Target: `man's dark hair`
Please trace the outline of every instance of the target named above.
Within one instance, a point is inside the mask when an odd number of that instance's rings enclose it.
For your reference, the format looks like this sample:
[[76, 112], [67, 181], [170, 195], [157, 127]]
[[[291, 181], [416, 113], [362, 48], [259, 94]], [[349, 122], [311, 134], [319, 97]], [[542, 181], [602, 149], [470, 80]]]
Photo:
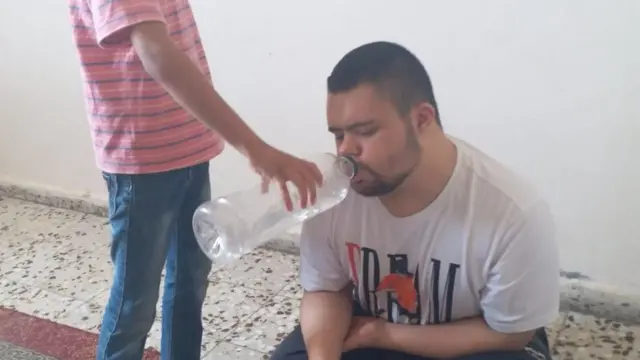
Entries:
[[336, 65], [327, 80], [328, 92], [334, 94], [351, 90], [362, 84], [370, 84], [376, 87], [388, 96], [402, 116], [406, 116], [413, 106], [421, 102], [427, 102], [434, 107], [438, 125], [442, 128], [438, 109], [429, 75], [424, 67], [417, 57], [401, 45], [389, 42], [380, 41], [366, 44], [356, 48], [345, 55]]

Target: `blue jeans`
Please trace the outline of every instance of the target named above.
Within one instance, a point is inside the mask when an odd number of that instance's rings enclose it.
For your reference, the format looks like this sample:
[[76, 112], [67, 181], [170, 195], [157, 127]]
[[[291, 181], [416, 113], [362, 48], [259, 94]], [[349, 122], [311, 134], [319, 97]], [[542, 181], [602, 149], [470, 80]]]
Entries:
[[142, 360], [146, 337], [155, 319], [162, 270], [166, 262], [166, 272], [162, 310], [161, 359], [200, 360], [203, 327], [202, 322], [202, 306], [206, 293], [211, 262], [198, 247], [192, 228], [192, 217], [197, 206], [210, 199], [209, 165], [205, 164], [163, 173], [137, 175], [103, 174], [109, 192], [109, 215], [112, 231], [111, 257], [114, 265], [114, 279], [101, 327], [97, 350], [97, 360]]

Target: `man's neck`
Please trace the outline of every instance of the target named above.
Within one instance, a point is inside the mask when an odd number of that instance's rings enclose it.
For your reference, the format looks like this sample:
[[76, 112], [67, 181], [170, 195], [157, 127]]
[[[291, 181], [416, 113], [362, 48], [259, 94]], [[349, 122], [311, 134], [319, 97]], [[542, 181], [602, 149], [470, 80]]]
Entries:
[[[446, 187], [454, 171], [457, 161], [457, 149], [454, 143], [444, 136], [442, 140], [431, 144], [428, 149], [424, 149], [425, 156], [423, 156], [421, 162], [409, 177], [404, 181], [402, 185], [395, 190], [390, 194], [379, 198], [381, 202], [394, 217], [407, 217], [417, 213], [429, 206], [440, 194]], [[429, 155], [431, 154], [438, 154], [437, 156]]]

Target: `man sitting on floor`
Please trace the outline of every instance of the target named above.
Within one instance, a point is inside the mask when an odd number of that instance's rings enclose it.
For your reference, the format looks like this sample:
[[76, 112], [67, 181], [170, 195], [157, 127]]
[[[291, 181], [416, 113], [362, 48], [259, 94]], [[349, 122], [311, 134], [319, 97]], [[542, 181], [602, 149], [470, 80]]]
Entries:
[[341, 59], [328, 79], [328, 124], [339, 154], [353, 157], [360, 167], [351, 184], [352, 190], [340, 205], [304, 223], [301, 244], [301, 282], [305, 291], [301, 305], [301, 324], [274, 352], [272, 360], [351, 360], [452, 358], [463, 359], [551, 359], [544, 327], [554, 321], [559, 311], [559, 267], [553, 220], [546, 202], [530, 185], [506, 167], [469, 144], [444, 133], [429, 76], [419, 60], [405, 48], [389, 42], [375, 42], [356, 48]]

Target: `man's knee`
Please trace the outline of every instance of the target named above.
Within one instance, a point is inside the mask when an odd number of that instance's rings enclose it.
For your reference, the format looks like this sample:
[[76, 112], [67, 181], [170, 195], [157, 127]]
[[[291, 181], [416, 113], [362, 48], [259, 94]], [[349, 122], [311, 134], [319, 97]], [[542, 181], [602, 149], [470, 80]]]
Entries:
[[110, 323], [114, 332], [125, 333], [147, 333], [155, 320], [156, 312], [156, 305], [157, 295], [137, 298], [124, 298], [120, 301], [117, 299], [110, 300], [106, 308], [104, 319], [105, 324]]

